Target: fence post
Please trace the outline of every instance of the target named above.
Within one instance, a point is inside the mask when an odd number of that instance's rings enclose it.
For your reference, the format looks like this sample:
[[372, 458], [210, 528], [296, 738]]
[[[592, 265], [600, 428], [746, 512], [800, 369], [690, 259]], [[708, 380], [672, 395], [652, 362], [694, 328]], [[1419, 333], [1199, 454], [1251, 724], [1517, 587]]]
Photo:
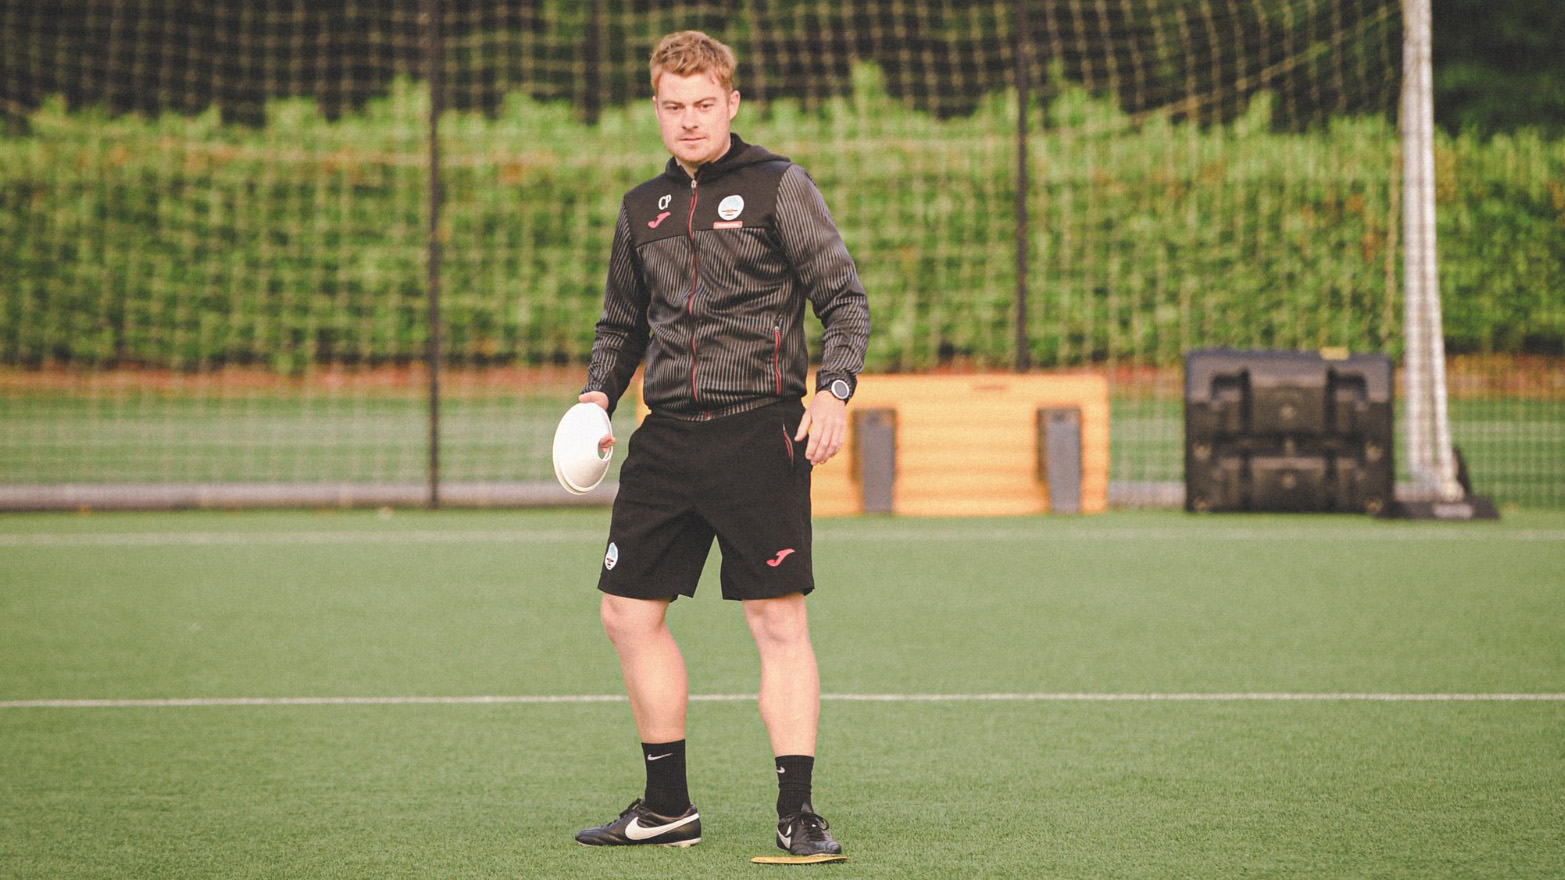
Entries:
[[1029, 173], [1028, 151], [1029, 53], [1028, 0], [1017, 0], [1013, 26], [1015, 32], [1013, 53], [1016, 72], [1018, 111], [1017, 136], [1016, 257], [1016, 280], [1015, 327], [1016, 343], [1015, 370], [1019, 373], [1028, 371], [1031, 365], [1028, 329], [1028, 260], [1029, 214], [1028, 207]]
[[430, 94], [428, 158], [429, 164], [428, 189], [429, 212], [427, 273], [427, 332], [426, 355], [429, 378], [429, 443], [428, 506], [432, 511], [440, 508], [440, 374], [442, 351], [440, 296], [441, 277], [439, 232], [441, 212], [439, 125], [442, 101], [440, 0], [423, 0], [426, 75]]

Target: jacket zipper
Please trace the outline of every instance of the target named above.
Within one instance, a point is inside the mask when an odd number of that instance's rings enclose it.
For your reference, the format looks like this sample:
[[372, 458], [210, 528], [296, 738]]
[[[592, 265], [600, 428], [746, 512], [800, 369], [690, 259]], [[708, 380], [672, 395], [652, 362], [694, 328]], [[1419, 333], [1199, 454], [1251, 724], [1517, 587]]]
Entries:
[[780, 320], [774, 320], [774, 375], [776, 386], [776, 393], [781, 397], [783, 390], [783, 386], [780, 362], [782, 336], [781, 338]]
[[699, 259], [694, 232], [694, 216], [698, 199], [698, 170], [691, 180], [691, 198], [687, 221], [687, 230], [691, 251], [691, 284], [687, 300], [687, 315], [691, 324], [691, 356], [690, 383], [693, 402], [699, 404], [700, 400], [697, 379], [697, 367], [696, 326], [694, 308], [699, 276]]

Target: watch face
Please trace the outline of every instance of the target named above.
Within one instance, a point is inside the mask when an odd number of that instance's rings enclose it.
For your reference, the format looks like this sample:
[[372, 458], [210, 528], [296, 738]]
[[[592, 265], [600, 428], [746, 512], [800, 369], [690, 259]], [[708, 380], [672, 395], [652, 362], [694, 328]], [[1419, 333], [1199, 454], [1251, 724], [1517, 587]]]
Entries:
[[844, 401], [848, 400], [851, 395], [851, 388], [845, 380], [838, 379], [833, 381], [830, 386], [830, 390], [833, 395], [839, 399]]

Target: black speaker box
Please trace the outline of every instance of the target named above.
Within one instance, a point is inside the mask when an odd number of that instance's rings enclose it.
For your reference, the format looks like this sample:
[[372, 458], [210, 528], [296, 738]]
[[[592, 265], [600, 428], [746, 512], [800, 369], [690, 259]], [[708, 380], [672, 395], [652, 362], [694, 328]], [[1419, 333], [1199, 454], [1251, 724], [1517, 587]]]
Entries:
[[1186, 510], [1198, 512], [1247, 511], [1379, 513], [1394, 503], [1394, 483], [1392, 417], [1394, 391], [1391, 361], [1383, 355], [1355, 355], [1332, 359], [1318, 353], [1214, 349], [1188, 352], [1185, 361], [1185, 460]]

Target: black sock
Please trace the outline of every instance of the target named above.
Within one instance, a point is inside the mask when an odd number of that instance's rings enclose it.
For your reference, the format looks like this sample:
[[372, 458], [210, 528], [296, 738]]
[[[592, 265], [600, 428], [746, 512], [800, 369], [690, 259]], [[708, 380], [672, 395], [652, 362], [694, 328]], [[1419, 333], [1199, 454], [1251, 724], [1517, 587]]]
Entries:
[[777, 803], [777, 810], [779, 817], [785, 817], [799, 811], [810, 804], [814, 757], [805, 755], [788, 755], [775, 757], [779, 788]]
[[643, 800], [646, 806], [655, 813], [667, 816], [679, 816], [691, 807], [688, 791], [686, 773], [685, 740], [679, 741], [658, 744], [642, 743], [646, 773], [646, 786]]

